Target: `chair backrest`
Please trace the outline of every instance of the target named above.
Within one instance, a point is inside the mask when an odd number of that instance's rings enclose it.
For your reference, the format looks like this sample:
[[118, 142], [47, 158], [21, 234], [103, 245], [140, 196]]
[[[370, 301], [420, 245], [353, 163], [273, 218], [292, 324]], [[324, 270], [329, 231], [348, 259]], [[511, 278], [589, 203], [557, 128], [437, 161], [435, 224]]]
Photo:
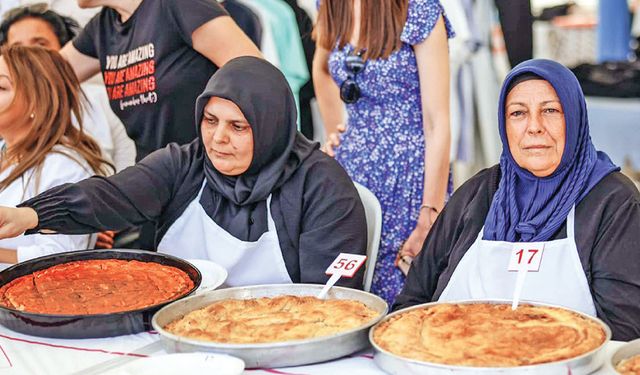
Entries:
[[382, 210], [379, 202], [375, 195], [369, 190], [363, 186], [357, 183], [354, 183], [364, 206], [367, 225], [367, 256], [364, 281], [364, 291], [370, 291], [372, 281], [379, 248], [382, 224]]

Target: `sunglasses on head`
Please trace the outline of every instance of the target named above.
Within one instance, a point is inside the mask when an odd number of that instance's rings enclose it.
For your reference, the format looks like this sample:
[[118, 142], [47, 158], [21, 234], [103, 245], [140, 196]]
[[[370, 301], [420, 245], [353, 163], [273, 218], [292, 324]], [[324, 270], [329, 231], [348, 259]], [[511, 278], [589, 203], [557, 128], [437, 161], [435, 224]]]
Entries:
[[364, 70], [365, 62], [362, 57], [364, 50], [360, 50], [355, 54], [351, 54], [346, 57], [345, 65], [348, 75], [346, 80], [340, 85], [340, 97], [345, 103], [350, 104], [356, 103], [361, 96], [361, 91], [356, 81], [357, 75]]

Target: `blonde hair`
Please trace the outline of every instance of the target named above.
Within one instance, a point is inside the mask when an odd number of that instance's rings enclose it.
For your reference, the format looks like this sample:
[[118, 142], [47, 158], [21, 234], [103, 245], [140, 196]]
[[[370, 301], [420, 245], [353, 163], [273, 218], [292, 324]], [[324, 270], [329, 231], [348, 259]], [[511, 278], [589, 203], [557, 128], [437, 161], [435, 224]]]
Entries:
[[[59, 53], [40, 47], [4, 46], [0, 51], [15, 85], [15, 96], [10, 106], [24, 103], [25, 107], [23, 122], [30, 127], [25, 136], [14, 144], [6, 152], [5, 159], [15, 163], [15, 167], [7, 177], [0, 182], [0, 190], [4, 189], [30, 169], [36, 167], [36, 179], [38, 179], [47, 154], [54, 152], [63, 154], [83, 165], [82, 161], [60, 150], [54, 150], [55, 146], [60, 145], [74, 151], [85, 160], [95, 174], [106, 175], [114, 170], [113, 165], [103, 158], [98, 144], [83, 131], [82, 121], [81, 99], [83, 95], [75, 73], [70, 65]], [[79, 127], [73, 125], [74, 116]]]

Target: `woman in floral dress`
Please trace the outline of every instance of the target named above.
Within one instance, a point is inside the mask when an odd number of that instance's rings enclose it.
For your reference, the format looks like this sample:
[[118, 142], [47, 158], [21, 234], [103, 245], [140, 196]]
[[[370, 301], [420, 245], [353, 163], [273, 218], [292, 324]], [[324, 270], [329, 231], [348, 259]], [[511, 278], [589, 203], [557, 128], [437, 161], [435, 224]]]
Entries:
[[[449, 65], [447, 39], [454, 33], [438, 0], [321, 0], [315, 34], [317, 47], [313, 65], [314, 86], [328, 137], [324, 150], [338, 159], [353, 180], [369, 188], [380, 201], [383, 212], [382, 237], [371, 290], [391, 303], [404, 285], [404, 275], [397, 266], [398, 260], [408, 263], [419, 252], [431, 226], [442, 209], [451, 190], [449, 170], [450, 131], [449, 124]], [[346, 102], [348, 121], [344, 127], [343, 106]]]

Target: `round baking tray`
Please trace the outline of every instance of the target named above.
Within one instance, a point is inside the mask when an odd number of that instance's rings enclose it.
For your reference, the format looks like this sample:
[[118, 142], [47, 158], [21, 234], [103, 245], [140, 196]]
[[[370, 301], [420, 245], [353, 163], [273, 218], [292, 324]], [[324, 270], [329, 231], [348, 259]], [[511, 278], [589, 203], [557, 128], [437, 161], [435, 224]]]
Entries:
[[[557, 307], [574, 312], [599, 323], [605, 332], [605, 340], [598, 348], [571, 359], [535, 365], [512, 367], [477, 367], [448, 365], [415, 360], [402, 357], [389, 352], [377, 345], [373, 339], [373, 332], [381, 324], [394, 316], [413, 310], [443, 304], [439, 302], [427, 303], [413, 306], [391, 313], [370, 329], [369, 334], [369, 339], [375, 351], [374, 360], [379, 367], [390, 374], [432, 374], [436, 375], [456, 373], [473, 374], [525, 374], [530, 375], [534, 374], [547, 375], [559, 374], [586, 375], [598, 369], [604, 364], [606, 357], [604, 348], [611, 338], [611, 329], [599, 319], [580, 312], [559, 306], [527, 301], [520, 302], [536, 306]], [[511, 301], [503, 300], [477, 300], [469, 301], [461, 301], [447, 302], [447, 304], [472, 304], [476, 303], [505, 304], [511, 305]]]
[[359, 301], [380, 314], [377, 318], [358, 328], [335, 335], [310, 339], [272, 343], [250, 344], [228, 344], [197, 340], [175, 335], [164, 330], [164, 326], [194, 310], [207, 306], [213, 302], [228, 299], [245, 299], [286, 295], [303, 296], [317, 296], [324, 285], [306, 284], [279, 284], [277, 285], [263, 285], [216, 290], [183, 299], [164, 307], [155, 314], [152, 320], [153, 327], [160, 335], [166, 352], [214, 352], [227, 354], [243, 359], [247, 368], [270, 367], [287, 367], [320, 362], [342, 357], [363, 349], [369, 346], [367, 335], [368, 329], [382, 318], [388, 310], [387, 303], [375, 295], [358, 290], [341, 287], [332, 287], [327, 295], [327, 299], [349, 299]]
[[613, 354], [608, 364], [611, 366], [610, 373], [616, 373], [615, 368], [621, 360], [627, 359], [640, 354], [640, 339], [637, 339], [624, 344], [617, 349]]
[[[77, 315], [64, 315], [31, 313], [10, 308], [0, 306], [0, 324], [14, 331], [36, 336], [69, 339], [106, 337], [137, 333], [151, 329], [150, 321], [153, 314], [163, 306], [176, 299], [135, 310], [107, 314]], [[197, 268], [184, 260], [165, 254], [141, 250], [119, 249], [109, 250], [87, 250], [58, 253], [22, 262], [0, 272], [0, 287], [17, 278], [56, 265], [74, 261], [98, 259], [109, 259], [132, 260], [157, 263], [178, 268], [186, 272], [194, 283], [194, 287], [182, 297], [187, 296], [197, 289], [201, 281], [201, 275]]]

